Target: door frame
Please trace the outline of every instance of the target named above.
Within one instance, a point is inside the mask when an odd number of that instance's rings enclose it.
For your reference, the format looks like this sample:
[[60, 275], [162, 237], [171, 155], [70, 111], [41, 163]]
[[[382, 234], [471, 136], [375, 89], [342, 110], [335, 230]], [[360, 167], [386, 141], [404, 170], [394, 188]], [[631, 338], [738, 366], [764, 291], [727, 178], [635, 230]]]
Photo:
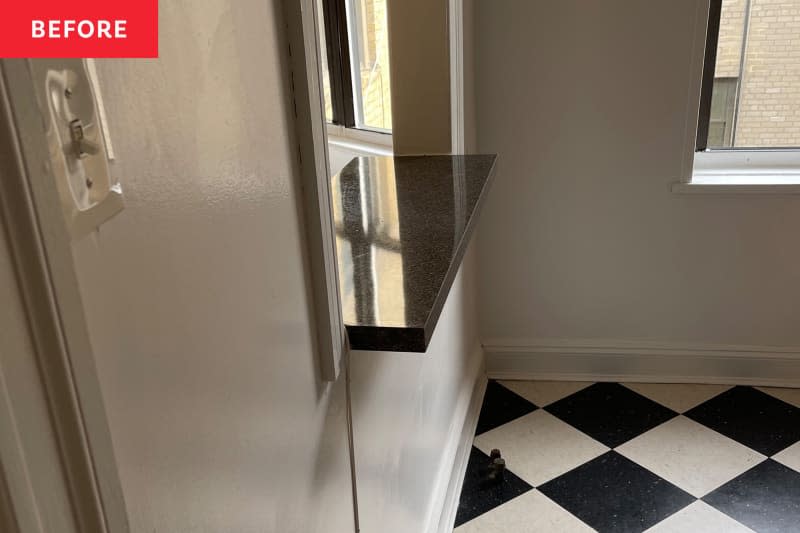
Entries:
[[[55, 432], [63, 475], [77, 531], [113, 533], [130, 531], [92, 348], [72, 254], [70, 235], [62, 213], [56, 184], [48, 166], [49, 152], [42, 112], [38, 105], [29, 59], [0, 59], [0, 160], [4, 173], [0, 185], [0, 214], [6, 233], [41, 381], [30, 385], [42, 388], [49, 407], [49, 419], [45, 421]], [[26, 487], [6, 477], [8, 495], [31, 494], [31, 508], [5, 505], [5, 513], [47, 513], [48, 509]], [[34, 472], [38, 457], [30, 449], [19, 450], [28, 472]], [[14, 417], [29, 416], [7, 399], [0, 395], [0, 408], [5, 407]], [[7, 464], [11, 457], [0, 456], [0, 465]]]
[[329, 162], [327, 128], [324, 117], [324, 100], [320, 52], [321, 48], [317, 17], [321, 16], [314, 0], [285, 0], [283, 4], [287, 21], [292, 91], [296, 116], [295, 129], [298, 146], [299, 166], [303, 195], [303, 207], [314, 304], [318, 359], [322, 380], [335, 381], [339, 376], [348, 346], [346, 333], [342, 319], [330, 184], [331, 172]]

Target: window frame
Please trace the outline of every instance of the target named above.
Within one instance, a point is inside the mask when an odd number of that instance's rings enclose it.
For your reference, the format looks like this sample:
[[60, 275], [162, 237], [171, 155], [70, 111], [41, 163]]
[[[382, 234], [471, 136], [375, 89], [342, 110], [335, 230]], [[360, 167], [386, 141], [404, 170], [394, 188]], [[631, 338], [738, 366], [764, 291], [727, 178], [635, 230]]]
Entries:
[[354, 56], [358, 60], [359, 49], [355, 44], [355, 50], [351, 49], [352, 42], [362, 37], [356, 27], [357, 22], [348, 20], [348, 4], [352, 4], [352, 0], [319, 0], [322, 5], [322, 19], [325, 36], [325, 52], [327, 60], [331, 99], [331, 121], [327, 123], [329, 135], [344, 138], [353, 138], [362, 139], [366, 142], [382, 145], [390, 145], [392, 141], [392, 130], [363, 124], [359, 125], [359, 118], [364, 121], [360, 115], [364, 113], [361, 100], [361, 90], [355, 86], [354, 72], [352, 66]]
[[698, 119], [695, 152], [704, 152], [708, 149], [707, 145], [708, 141], [714, 78], [716, 67], [716, 59], [719, 35], [721, 16], [722, 0], [710, 0], [706, 35], [701, 86], [700, 105]]
[[[743, 81], [742, 74], [737, 78], [715, 77], [716, 64], [720, 30], [723, 0], [709, 0], [709, 5], [706, 29], [704, 34], [705, 40], [702, 68], [702, 77], [700, 87], [700, 104], [697, 123], [695, 149], [696, 154], [719, 154], [729, 152], [784, 152], [794, 150], [800, 150], [800, 147], [708, 147], [708, 142], [712, 117], [712, 105], [715, 81], [719, 79], [731, 79], [736, 81], [738, 93]], [[718, 155], [707, 159], [723, 161], [724, 157]], [[734, 115], [732, 136], [735, 137], [736, 119]], [[733, 162], [739, 161], [743, 158], [730, 156]], [[764, 155], [755, 158], [759, 161], [765, 161]], [[744, 58], [745, 51], [743, 48], [742, 53]]]
[[321, 0], [323, 8], [323, 24], [325, 31], [326, 54], [328, 67], [328, 73], [331, 90], [332, 124], [350, 128], [356, 128], [354, 99], [349, 34], [346, 0]]

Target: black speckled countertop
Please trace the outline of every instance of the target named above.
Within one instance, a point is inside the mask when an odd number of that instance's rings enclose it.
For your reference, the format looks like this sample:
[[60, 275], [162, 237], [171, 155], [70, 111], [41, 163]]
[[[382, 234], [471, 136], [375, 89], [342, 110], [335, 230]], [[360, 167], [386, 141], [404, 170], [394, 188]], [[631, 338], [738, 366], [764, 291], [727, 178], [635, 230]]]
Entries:
[[496, 155], [446, 155], [439, 156], [357, 157], [332, 178], [332, 192], [343, 317], [352, 350], [425, 352], [477, 221], [477, 215], [485, 199], [494, 169]]

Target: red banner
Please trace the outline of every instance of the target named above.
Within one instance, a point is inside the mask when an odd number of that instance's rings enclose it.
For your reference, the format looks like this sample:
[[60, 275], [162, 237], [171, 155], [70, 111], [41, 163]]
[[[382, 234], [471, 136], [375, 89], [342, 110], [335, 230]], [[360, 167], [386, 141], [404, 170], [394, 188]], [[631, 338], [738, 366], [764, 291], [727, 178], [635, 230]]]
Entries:
[[130, 58], [158, 57], [158, 0], [81, 0], [77, 1], [33, 0], [6, 0], [0, 13], [0, 57], [87, 57], [100, 58], [107, 57]]

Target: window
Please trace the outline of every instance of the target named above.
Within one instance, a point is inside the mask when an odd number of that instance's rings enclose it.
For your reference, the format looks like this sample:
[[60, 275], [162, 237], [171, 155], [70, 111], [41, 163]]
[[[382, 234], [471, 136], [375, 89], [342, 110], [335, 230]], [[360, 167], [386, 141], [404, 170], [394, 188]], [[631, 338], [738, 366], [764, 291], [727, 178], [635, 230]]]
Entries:
[[320, 34], [323, 38], [323, 84], [325, 100], [326, 118], [330, 123], [345, 127], [391, 133], [391, 98], [388, 44], [387, 7], [386, 0], [318, 0], [323, 17], [320, 21]]
[[708, 136], [707, 145], [713, 147], [731, 147], [735, 111], [736, 93], [738, 85], [738, 77], [720, 77], [714, 79], [708, 130]]
[[704, 77], [704, 115], [700, 119], [707, 121], [707, 128], [700, 127], [699, 132], [707, 132], [706, 139], [699, 139], [698, 149], [800, 148], [800, 0], [712, 0]]
[[692, 184], [728, 184], [745, 185], [800, 184], [800, 0], [711, 0], [710, 5], [695, 158]]

